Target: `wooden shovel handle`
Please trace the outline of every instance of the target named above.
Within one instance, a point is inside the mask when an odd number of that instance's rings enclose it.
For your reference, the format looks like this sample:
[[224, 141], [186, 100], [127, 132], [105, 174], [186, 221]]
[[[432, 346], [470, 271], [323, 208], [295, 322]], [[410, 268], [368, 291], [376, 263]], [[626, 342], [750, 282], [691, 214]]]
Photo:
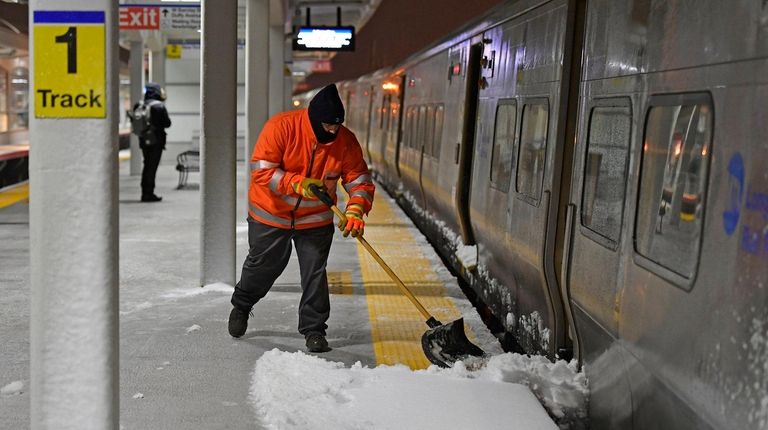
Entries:
[[[360, 243], [373, 257], [400, 289], [403, 294], [412, 302], [426, 320], [435, 320], [432, 316], [424, 307], [413, 294], [373, 248], [361, 234], [355, 237]], [[310, 185], [310, 190], [322, 201], [327, 205], [340, 220], [346, 220], [346, 216], [340, 210], [333, 202], [330, 196], [315, 185]]]

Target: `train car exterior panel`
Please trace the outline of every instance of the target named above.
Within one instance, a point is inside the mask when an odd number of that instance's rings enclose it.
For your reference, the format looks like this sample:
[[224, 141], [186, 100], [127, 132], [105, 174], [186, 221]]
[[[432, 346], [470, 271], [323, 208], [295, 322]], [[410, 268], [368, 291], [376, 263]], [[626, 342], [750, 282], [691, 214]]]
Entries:
[[[560, 82], [556, 80], [562, 61], [562, 42], [565, 32], [565, 2], [550, 2], [526, 15], [484, 32], [485, 49], [484, 57], [498, 63], [483, 68], [482, 74], [488, 86], [480, 91], [478, 125], [472, 181], [472, 225], [480, 247], [479, 261], [503, 287], [493, 302], [507, 302], [505, 289], [511, 289], [515, 308], [507, 310], [504, 320], [525, 349], [554, 355], [555, 346], [553, 339], [558, 322], [554, 313], [555, 306], [544, 273], [546, 226], [552, 187], [551, 168], [555, 145], [550, 142], [556, 134]], [[502, 138], [512, 144], [511, 149], [501, 150]], [[513, 70], [514, 84], [501, 78], [510, 74]], [[494, 167], [504, 169], [505, 175], [494, 175]], [[501, 162], [494, 160], [494, 155], [509, 157]], [[505, 256], [501, 261], [494, 259], [492, 255]]]
[[748, 0], [725, 2], [687, 0], [674, 2], [662, 0], [647, 0], [625, 1], [598, 0], [589, 2], [588, 12], [591, 29], [586, 36], [586, 47], [585, 76], [587, 80], [693, 67], [768, 56], [768, 5], [760, 1]]
[[396, 105], [399, 101], [399, 86], [390, 82], [388, 78], [391, 72], [388, 68], [360, 78], [359, 80], [366, 80], [371, 90], [371, 103], [369, 116], [367, 154], [370, 169], [379, 177], [383, 177], [382, 173], [388, 169], [384, 148], [396, 124], [392, 120], [392, 111], [397, 111]]
[[[399, 166], [405, 190], [409, 194], [415, 207], [422, 211], [427, 210], [427, 201], [422, 181], [425, 164], [425, 158], [424, 153], [434, 134], [434, 110], [436, 105], [444, 99], [447, 80], [443, 79], [447, 73], [448, 56], [445, 50], [408, 69], [406, 74], [407, 86], [404, 106], [405, 112], [403, 138], [400, 150]], [[427, 161], [427, 169], [430, 169], [432, 163]]]
[[[717, 428], [736, 421], [743, 428], [751, 428], [759, 417], [750, 417], [750, 403], [755, 406], [762, 401], [766, 386], [766, 373], [755, 371], [755, 357], [765, 358], [764, 345], [753, 344], [755, 328], [744, 330], [742, 321], [765, 321], [766, 309], [754, 307], [755, 299], [766, 302], [766, 294], [738, 275], [748, 271], [766, 276], [766, 265], [755, 259], [744, 244], [744, 231], [755, 225], [765, 226], [765, 222], [745, 219], [740, 234], [727, 235], [722, 215], [734, 199], [729, 188], [728, 162], [743, 151], [750, 151], [756, 159], [765, 159], [765, 153], [748, 149], [751, 138], [766, 134], [765, 123], [744, 124], [755, 105], [753, 97], [765, 94], [765, 86], [732, 86], [723, 78], [736, 74], [741, 68], [735, 63], [731, 71], [722, 70], [726, 66], [705, 67], [699, 70], [658, 74], [649, 77], [649, 89], [683, 91], [682, 104], [714, 110], [707, 116], [700, 115], [696, 127], [714, 135], [710, 145], [693, 149], [702, 154], [701, 165], [709, 167], [708, 188], [687, 185], [681, 196], [674, 192], [670, 204], [662, 194], [657, 215], [642, 212], [643, 197], [642, 183], [638, 192], [637, 209], [632, 211], [635, 225], [641, 224], [643, 216], [653, 216], [653, 223], [659, 222], [653, 233], [653, 249], [658, 248], [659, 263], [649, 262], [644, 255], [649, 249], [636, 249], [627, 265], [626, 284], [621, 313], [621, 337], [628, 339], [633, 355], [669, 386], [676, 396], [697, 409], [707, 410], [707, 420]], [[686, 195], [693, 196], [695, 206], [688, 212], [682, 206]], [[752, 183], [750, 173], [756, 171], [744, 163], [745, 183]], [[734, 135], [731, 130], [751, 130], [747, 135]], [[672, 212], [667, 223], [661, 208]], [[686, 137], [681, 160], [685, 164], [685, 146], [691, 137]], [[763, 168], [751, 175], [764, 176]], [[732, 397], [737, 391], [741, 399], [736, 402]], [[748, 381], [762, 381], [751, 388]], [[654, 419], [645, 407], [648, 421]], [[646, 136], [653, 133], [646, 124]], [[704, 100], [693, 97], [705, 93]], [[723, 354], [729, 355], [723, 364]]]
[[[517, 341], [515, 350], [553, 356], [567, 343], [564, 310], [572, 309], [575, 351], [591, 380], [590, 428], [761, 429], [768, 427], [768, 287], [768, 156], [765, 100], [768, 96], [768, 8], [763, 0], [664, 2], [660, 0], [527, 0], [508, 2], [431, 48], [351, 89], [372, 88], [372, 99], [349, 98], [355, 109], [368, 108], [368, 147], [372, 166], [387, 187], [400, 191], [400, 202], [436, 246]], [[400, 106], [384, 100], [383, 81], [399, 80]], [[396, 132], [383, 130], [383, 112], [397, 110], [403, 115]], [[467, 267], [461, 256], [476, 241], [477, 269]], [[442, 105], [443, 124], [439, 132], [437, 108]]]
[[[616, 29], [609, 31], [599, 27], [632, 20], [628, 15], [617, 19], [616, 10], [604, 13], [610, 20], [592, 12], [587, 35], [602, 34], [603, 45], [593, 43], [584, 62], [591, 65], [587, 72], [586, 103], [582, 103], [579, 159], [584, 164], [573, 171], [584, 178], [575, 182], [573, 204], [582, 205], [590, 187], [586, 185], [591, 160], [584, 146], [589, 132], [586, 123], [593, 113], [589, 104], [601, 98], [623, 95], [631, 97], [634, 114], [632, 132], [636, 137], [630, 151], [629, 176], [620, 242], [602, 248], [617, 248], [618, 282], [590, 272], [589, 261], [579, 261], [578, 254], [600, 257], [599, 245], [589, 246], [589, 240], [574, 237], [570, 284], [574, 302], [615, 336], [612, 326], [618, 327], [621, 343], [629, 353], [627, 359], [634, 407], [635, 428], [670, 426], [677, 428], [759, 428], [765, 424], [764, 412], [756, 414], [766, 382], [766, 372], [756, 370], [754, 359], [765, 357], [765, 346], [754, 342], [756, 330], [744, 330], [743, 318], [764, 322], [766, 313], [749, 304], [766, 298], [746, 282], [736, 279], [739, 273], [753, 273], [753, 279], [767, 276], [748, 263], [740, 266], [738, 227], [732, 226], [732, 238], [724, 232], [725, 214], [741, 211], [732, 195], [747, 182], [747, 170], [738, 162], [739, 181], [728, 170], [728, 163], [743, 151], [756, 152], [749, 149], [753, 137], [765, 135], [765, 126], [755, 118], [757, 94], [765, 95], [765, 83], [754, 77], [765, 76], [764, 60], [712, 64], [711, 58], [700, 52], [698, 62], [687, 47], [666, 48], [666, 57], [685, 56], [688, 69], [636, 74], [650, 67], [623, 70], [624, 76], [597, 81], [593, 79], [620, 75], [611, 65], [642, 64], [645, 51], [657, 52]], [[685, 179], [685, 187], [668, 188], [663, 170], [644, 180], [646, 170], [653, 164], [678, 166], [675, 177]], [[665, 125], [654, 119], [664, 108], [689, 122], [688, 128]], [[668, 153], [654, 146], [658, 127], [667, 127]], [[592, 2], [589, 10], [607, 11], [620, 4]], [[742, 284], [749, 300], [723, 286]], [[610, 400], [593, 389], [596, 404]], [[657, 28], [653, 37], [676, 39]], [[644, 193], [643, 189], [659, 189], [656, 198]], [[601, 304], [601, 293], [616, 298], [612, 307], [606, 297]], [[593, 411], [594, 423], [609, 419]], [[675, 19], [677, 27], [685, 27], [687, 19]], [[735, 352], [726, 345], [741, 346], [744, 352]], [[738, 387], [743, 387], [738, 401], [734, 397]], [[733, 134], [733, 130], [750, 130], [745, 134]], [[734, 58], [741, 54], [738, 48], [732, 51]], [[580, 218], [583, 223], [585, 208], [581, 207]], [[632, 7], [624, 7], [625, 14], [631, 14]]]

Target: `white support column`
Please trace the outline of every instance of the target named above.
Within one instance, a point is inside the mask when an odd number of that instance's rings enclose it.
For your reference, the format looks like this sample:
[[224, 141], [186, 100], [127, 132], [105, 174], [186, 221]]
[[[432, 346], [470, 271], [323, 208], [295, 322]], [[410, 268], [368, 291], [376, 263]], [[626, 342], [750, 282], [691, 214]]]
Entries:
[[269, 67], [270, 71], [269, 80], [269, 115], [271, 116], [287, 109], [284, 104], [284, 59], [284, 45], [283, 26], [270, 26], [269, 33], [269, 56], [270, 62]]
[[149, 65], [149, 82], [155, 82], [165, 88], [165, 60], [166, 58], [164, 46], [163, 44], [159, 50], [151, 51]]
[[246, 130], [244, 150], [245, 154], [245, 197], [247, 203], [250, 180], [250, 163], [253, 147], [263, 126], [269, 117], [269, 14], [269, 0], [248, 0], [246, 7], [246, 85], [245, 89], [246, 105]]
[[[143, 88], [144, 84], [143, 79], [143, 43], [140, 41], [132, 41], [130, 44], [130, 58], [129, 62], [130, 78], [130, 98], [131, 106], [139, 101], [143, 96]], [[139, 141], [137, 135], [131, 134], [130, 139], [130, 176], [140, 175], [142, 171], [142, 164], [143, 156], [139, 146]]]
[[[31, 360], [31, 428], [35, 430], [119, 429], [118, 230], [118, 23], [117, 2], [110, 0], [31, 0], [30, 5], [30, 92], [33, 100], [30, 104], [30, 264], [31, 298], [30, 350]], [[85, 93], [89, 108], [63, 105], [54, 110], [50, 94]], [[43, 105], [46, 90], [51, 90], [47, 104]]]
[[224, 2], [209, 0], [202, 0], [201, 79], [201, 199], [201, 286], [217, 282], [234, 285], [235, 271], [236, 154], [236, 101], [237, 79], [237, 2], [231, 1]]

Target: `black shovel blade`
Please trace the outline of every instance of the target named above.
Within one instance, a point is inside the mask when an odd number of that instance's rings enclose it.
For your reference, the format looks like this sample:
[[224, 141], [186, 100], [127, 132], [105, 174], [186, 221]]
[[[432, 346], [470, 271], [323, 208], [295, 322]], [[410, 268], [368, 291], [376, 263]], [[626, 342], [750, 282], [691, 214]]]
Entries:
[[469, 341], [465, 335], [463, 317], [447, 324], [437, 326], [425, 332], [422, 338], [422, 347], [425, 354], [430, 362], [441, 367], [450, 367], [457, 361], [464, 361], [470, 357], [483, 357], [484, 351]]

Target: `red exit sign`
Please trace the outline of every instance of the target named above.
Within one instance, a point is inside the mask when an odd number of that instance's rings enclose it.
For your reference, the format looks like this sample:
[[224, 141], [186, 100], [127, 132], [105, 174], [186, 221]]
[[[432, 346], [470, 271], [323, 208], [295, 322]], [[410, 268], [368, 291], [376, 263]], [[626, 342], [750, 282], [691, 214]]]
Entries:
[[122, 30], [155, 30], [160, 28], [160, 7], [156, 6], [121, 6], [119, 10], [119, 28]]

